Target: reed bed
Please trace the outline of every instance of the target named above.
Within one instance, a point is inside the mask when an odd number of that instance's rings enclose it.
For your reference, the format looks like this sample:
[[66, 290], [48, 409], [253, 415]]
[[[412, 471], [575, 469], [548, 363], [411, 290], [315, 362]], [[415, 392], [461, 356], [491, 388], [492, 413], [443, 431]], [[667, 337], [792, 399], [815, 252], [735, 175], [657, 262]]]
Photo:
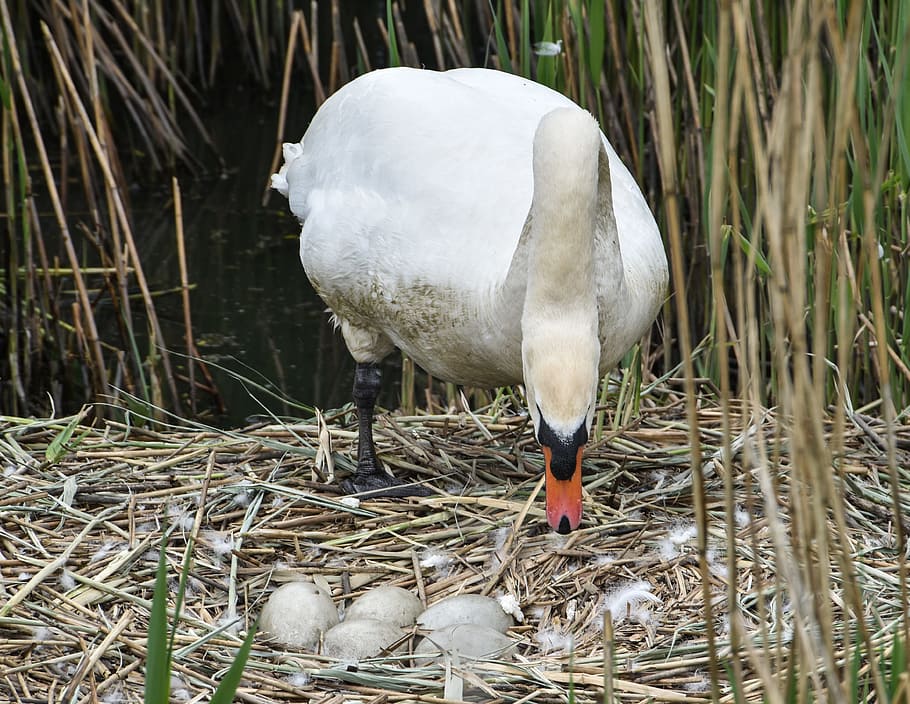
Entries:
[[[740, 662], [740, 679], [719, 682], [719, 701], [766, 701], [767, 681], [749, 666], [748, 652], [762, 651], [775, 680], [784, 685], [793, 663], [790, 646], [799, 636], [795, 592], [779, 581], [776, 540], [797, 530], [795, 510], [783, 485], [773, 501], [762, 495], [759, 469], [742, 462], [750, 446], [779, 437], [779, 419], [768, 409], [758, 424], [732, 418], [734, 458], [723, 463], [724, 418], [717, 407], [700, 408], [698, 419], [707, 534], [708, 585], [714, 622], [706, 625], [697, 541], [695, 484], [682, 396], [664, 387], [647, 396], [637, 421], [596, 443], [587, 454], [585, 523], [579, 532], [560, 537], [546, 529], [540, 483], [541, 459], [525, 417], [507, 405], [474, 414], [385, 415], [376, 433], [381, 456], [402, 477], [429, 483], [437, 493], [427, 498], [346, 505], [325, 477], [328, 466], [341, 474], [353, 468], [355, 425], [347, 412], [224, 432], [198, 425], [155, 429], [110, 421], [83, 426], [83, 416], [40, 421], [6, 417], [0, 427], [5, 491], [0, 503], [0, 696], [6, 701], [141, 702], [151, 593], [162, 533], [175, 580], [189, 539], [195, 546], [185, 602], [177, 624], [172, 692], [184, 701], [208, 698], [272, 588], [289, 579], [312, 579], [329, 588], [340, 608], [366, 588], [390, 583], [414, 590], [427, 604], [458, 592], [514, 596], [524, 618], [510, 631], [520, 644], [516, 660], [464, 666], [469, 700], [558, 702], [600, 702], [607, 672], [615, 701], [703, 702], [711, 700], [709, 630], [714, 630], [714, 656], [722, 668]], [[843, 437], [846, 531], [838, 533], [852, 560], [873, 647], [886, 657], [902, 610], [888, 477], [881, 447], [882, 420], [862, 415]], [[258, 634], [237, 701], [441, 701], [446, 672], [439, 666], [413, 667], [401, 656], [345, 664], [277, 645]], [[857, 635], [847, 613], [845, 576], [834, 563], [828, 583], [815, 596], [832, 610], [832, 656], [846, 660]], [[777, 482], [787, 485], [792, 453], [782, 444]], [[902, 468], [910, 465], [910, 430], [898, 433]], [[612, 609], [612, 637], [605, 648], [604, 611]], [[730, 502], [726, 481], [732, 482], [734, 521], [726, 520]], [[733, 564], [735, 602], [731, 606], [728, 564]], [[738, 641], [729, 639], [732, 621], [742, 624]], [[868, 683], [872, 675], [864, 661], [857, 680]]]
[[[210, 14], [196, 3], [148, 3], [125, 0], [42, 0], [26, 2], [0, 1], [0, 27], [4, 42], [0, 79], [4, 108], [0, 122], [3, 149], [4, 219], [9, 236], [0, 241], [3, 269], [2, 344], [4, 348], [0, 404], [9, 413], [49, 415], [94, 401], [126, 405], [128, 397], [149, 411], [159, 408], [194, 414], [219, 407], [218, 391], [194, 344], [183, 251], [180, 178], [188, 179], [187, 171], [215, 173], [223, 167], [203, 119], [203, 92], [211, 89], [227, 57], [223, 45], [260, 60], [248, 62], [255, 80], [268, 89], [271, 53], [261, 45], [272, 34], [286, 36], [285, 15], [268, 9], [262, 17], [244, 3], [230, 2]], [[175, 248], [181, 256], [172, 278], [183, 291], [184, 328], [182, 339], [166, 338], [146, 271], [147, 254], [131, 213], [130, 187], [173, 179], [173, 200], [163, 206], [174, 212]]]
[[[2, 525], [2, 682], [11, 699], [99, 700], [109, 691], [135, 701], [143, 676], [143, 640], [159, 539], [166, 529], [174, 574], [189, 535], [198, 537], [190, 594], [179, 623], [175, 689], [200, 696], [229, 664], [246, 630], [272, 584], [298, 576], [326, 580], [340, 606], [367, 585], [394, 582], [430, 600], [459, 591], [513, 594], [527, 618], [512, 631], [522, 644], [515, 663], [486, 663], [467, 677], [483, 699], [507, 701], [697, 701], [842, 702], [906, 700], [910, 668], [908, 572], [910, 321], [907, 196], [910, 179], [910, 12], [904, 2], [681, 3], [538, 0], [390, 2], [366, 22], [342, 2], [224, 4], [231, 22], [208, 17], [198, 3], [143, 5], [45, 0], [16, 15], [0, 0], [7, 51], [2, 61], [4, 173], [10, 242], [4, 242], [5, 345]], [[521, 73], [565, 92], [594, 113], [652, 202], [671, 254], [673, 293], [653, 334], [623, 362], [621, 377], [605, 382], [589, 464], [586, 528], [564, 540], [543, 530], [538, 485], [540, 458], [511, 392], [472, 396], [479, 411], [454, 413], [462, 398], [454, 387], [428, 386], [424, 405], [406, 362], [401, 406], [411, 415], [386, 416], [379, 434], [383, 458], [399, 472], [430, 483], [441, 493], [427, 499], [344, 506], [319, 472], [351, 470], [353, 432], [347, 413], [230, 432], [185, 422], [149, 426], [142, 417], [179, 412], [190, 394], [177, 384], [142, 275], [141, 244], [131, 239], [122, 145], [157, 128], [156, 163], [167, 169], [193, 157], [181, 150], [175, 113], [201, 132], [184, 79], [212, 85], [229, 46], [240, 47], [255, 81], [282, 85], [281, 113], [306, 79], [318, 103], [352, 77], [386, 62], [440, 67], [484, 65]], [[259, 639], [247, 667], [244, 700], [440, 701], [444, 673], [389, 658], [352, 667], [278, 649]], [[113, 408], [98, 404], [73, 419], [26, 420], [29, 393], [68, 366], [78, 366], [90, 399], [116, 397], [120, 421], [88, 420]], [[59, 266], [47, 252], [33, 185], [43, 183], [60, 235]], [[72, 222], [65, 205], [74, 172], [90, 187], [91, 224]], [[604, 599], [637, 585], [638, 603], [618, 610], [604, 627]], [[116, 301], [116, 333], [106, 339], [95, 321], [102, 301]], [[134, 126], [110, 123], [107, 99], [126, 106]], [[77, 294], [63, 298], [53, 279], [66, 269]], [[282, 122], [275, 140], [299, 139], [304, 126]], [[185, 347], [192, 354], [192, 324], [187, 301]], [[61, 145], [59, 165], [46, 156], [53, 141]], [[124, 304], [138, 289], [142, 312]], [[33, 95], [29, 75], [51, 93]], [[51, 385], [53, 400], [73, 399]]]

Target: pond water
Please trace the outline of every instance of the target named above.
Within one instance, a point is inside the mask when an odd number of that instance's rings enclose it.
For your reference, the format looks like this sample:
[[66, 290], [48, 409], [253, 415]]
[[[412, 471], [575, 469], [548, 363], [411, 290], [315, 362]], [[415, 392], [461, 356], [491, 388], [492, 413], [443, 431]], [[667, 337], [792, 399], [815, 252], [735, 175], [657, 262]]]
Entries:
[[[262, 201], [274, 148], [278, 111], [277, 102], [263, 100], [261, 93], [237, 86], [219, 100], [219, 110], [206, 116], [206, 123], [226, 166], [223, 175], [181, 176], [185, 236], [189, 274], [194, 334], [200, 354], [209, 362], [226, 407], [226, 416], [215, 421], [222, 425], [238, 425], [267, 408], [277, 414], [305, 414], [242, 381], [246, 378], [303, 404], [334, 409], [350, 401], [354, 366], [340, 335], [329, 324], [325, 306], [308, 283], [298, 256], [299, 225], [282, 196], [273, 192], [264, 207]], [[173, 210], [169, 186], [133, 196], [133, 211], [148, 276], [158, 289], [177, 286], [179, 277]], [[305, 85], [293, 92], [285, 139], [300, 139], [313, 113], [313, 98]], [[168, 295], [156, 303], [170, 348], [182, 348], [183, 320], [179, 295]], [[390, 360], [390, 371], [385, 375], [383, 399], [394, 399], [395, 360]]]

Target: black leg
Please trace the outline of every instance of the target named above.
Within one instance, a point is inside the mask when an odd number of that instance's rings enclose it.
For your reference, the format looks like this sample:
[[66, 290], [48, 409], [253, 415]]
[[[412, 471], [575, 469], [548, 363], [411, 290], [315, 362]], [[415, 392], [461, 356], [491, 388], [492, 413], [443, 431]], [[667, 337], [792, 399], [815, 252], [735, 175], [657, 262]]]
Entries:
[[342, 487], [347, 493], [366, 494], [373, 496], [389, 496], [430, 495], [429, 491], [421, 485], [405, 484], [387, 473], [376, 456], [373, 438], [373, 416], [375, 403], [380, 389], [381, 373], [379, 366], [374, 363], [356, 363], [353, 396], [358, 415], [358, 468], [353, 477], [342, 483]]
[[377, 364], [357, 363], [355, 371], [353, 396], [358, 415], [358, 468], [357, 475], [381, 475], [385, 474], [384, 470], [376, 457], [372, 430], [374, 409], [381, 383], [381, 370]]

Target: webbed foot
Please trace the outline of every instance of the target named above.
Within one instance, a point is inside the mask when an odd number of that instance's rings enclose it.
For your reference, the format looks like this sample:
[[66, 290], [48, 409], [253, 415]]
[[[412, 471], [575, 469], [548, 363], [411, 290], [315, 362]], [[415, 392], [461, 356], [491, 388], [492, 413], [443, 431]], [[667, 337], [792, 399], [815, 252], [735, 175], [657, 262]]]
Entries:
[[358, 472], [351, 477], [341, 482], [341, 487], [346, 494], [354, 494], [361, 498], [394, 497], [399, 498], [411, 496], [430, 496], [433, 492], [425, 486], [417, 483], [405, 482], [395, 478], [383, 471], [379, 470], [367, 473]]

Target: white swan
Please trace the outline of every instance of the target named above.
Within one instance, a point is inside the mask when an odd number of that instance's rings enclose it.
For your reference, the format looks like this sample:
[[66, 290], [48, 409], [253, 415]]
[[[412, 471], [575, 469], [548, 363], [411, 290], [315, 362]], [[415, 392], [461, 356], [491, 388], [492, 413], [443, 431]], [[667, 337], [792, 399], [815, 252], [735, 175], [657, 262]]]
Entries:
[[562, 95], [529, 80], [493, 70], [459, 69], [446, 72], [398, 68], [371, 72], [344, 86], [320, 107], [300, 144], [284, 144], [285, 163], [271, 181], [303, 224], [299, 253], [309, 280], [334, 313], [356, 364], [354, 396], [360, 416], [358, 470], [347, 486], [354, 491], [408, 492], [377, 461], [372, 440], [372, 414], [379, 383], [378, 363], [397, 346], [434, 377], [467, 385], [489, 387], [523, 382], [537, 438], [545, 456], [548, 523], [562, 534], [578, 527], [582, 515], [581, 459], [592, 419], [599, 380], [646, 331], [659, 311], [667, 287], [667, 263], [658, 228], [641, 192], [590, 114]]

